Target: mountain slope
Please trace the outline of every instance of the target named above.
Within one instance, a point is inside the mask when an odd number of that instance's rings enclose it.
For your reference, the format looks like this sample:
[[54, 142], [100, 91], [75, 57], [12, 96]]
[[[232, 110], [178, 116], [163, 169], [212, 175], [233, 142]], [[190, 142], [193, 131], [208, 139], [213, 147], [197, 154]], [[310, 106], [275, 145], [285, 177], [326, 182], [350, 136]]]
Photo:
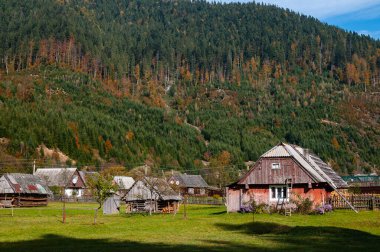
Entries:
[[0, 19], [1, 59], [0, 98], [1, 104], [0, 136], [11, 140], [4, 151], [17, 157], [28, 158], [43, 158], [35, 150], [41, 143], [50, 148], [56, 147], [83, 165], [116, 162], [130, 167], [147, 161], [159, 167], [200, 169], [203, 158], [216, 167], [232, 165], [241, 168], [244, 161], [255, 160], [267, 149], [280, 141], [294, 143], [313, 150], [341, 173], [376, 171], [380, 161], [377, 151], [380, 147], [379, 100], [380, 42], [326, 25], [314, 19], [271, 6], [256, 4], [219, 4], [200, 1], [27, 1], [23, 2], [10, 0], [0, 3]]

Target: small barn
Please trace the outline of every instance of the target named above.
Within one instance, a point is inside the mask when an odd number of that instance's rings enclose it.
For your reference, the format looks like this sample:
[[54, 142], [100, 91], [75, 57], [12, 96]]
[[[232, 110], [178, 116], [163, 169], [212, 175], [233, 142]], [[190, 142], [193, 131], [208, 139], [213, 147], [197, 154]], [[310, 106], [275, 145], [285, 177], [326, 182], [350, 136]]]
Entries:
[[64, 189], [65, 196], [70, 197], [81, 197], [85, 194], [86, 186], [85, 181], [85, 177], [79, 172], [77, 168], [40, 168], [36, 170], [35, 175], [46, 181], [49, 187], [54, 187]]
[[308, 198], [313, 201], [314, 205], [324, 204], [328, 199], [332, 191], [341, 188], [347, 188], [347, 183], [328, 165], [315, 154], [309, 150], [298, 146], [285, 143], [280, 143], [262, 155], [246, 174], [239, 180], [226, 188], [227, 212], [233, 212], [240, 211], [245, 205], [254, 200], [258, 203], [263, 203], [268, 205], [272, 205], [285, 202], [289, 202], [290, 198], [297, 195], [302, 198]]
[[358, 175], [348, 176], [344, 176], [342, 177], [347, 183], [351, 189], [355, 194], [380, 194], [380, 176], [373, 174], [370, 175], [366, 174], [356, 174]]
[[126, 203], [128, 212], [144, 212], [163, 213], [167, 213], [176, 212], [178, 209], [178, 204], [182, 199], [178, 192], [175, 192], [166, 181], [165, 179], [149, 177], [147, 177], [140, 180], [136, 181], [130, 189], [125, 198]]
[[120, 206], [120, 196], [115, 194], [110, 197], [108, 197], [105, 201], [103, 205], [103, 214], [107, 215], [114, 214], [119, 214]]
[[182, 195], [203, 196], [207, 196], [208, 194], [208, 190], [209, 186], [208, 185], [201, 175], [176, 174], [178, 175], [174, 175], [169, 179], [169, 183], [173, 186], [178, 186], [180, 189]]
[[9, 206], [26, 207], [47, 206], [48, 202], [48, 197], [53, 194], [48, 187], [45, 181], [38, 177], [30, 174], [10, 173], [12, 174], [4, 174], [0, 179], [0, 206], [9, 207]]
[[132, 177], [124, 176], [114, 176], [113, 181], [117, 184], [118, 188], [118, 190], [117, 194], [122, 198], [124, 198], [128, 192], [135, 182], [135, 181]]

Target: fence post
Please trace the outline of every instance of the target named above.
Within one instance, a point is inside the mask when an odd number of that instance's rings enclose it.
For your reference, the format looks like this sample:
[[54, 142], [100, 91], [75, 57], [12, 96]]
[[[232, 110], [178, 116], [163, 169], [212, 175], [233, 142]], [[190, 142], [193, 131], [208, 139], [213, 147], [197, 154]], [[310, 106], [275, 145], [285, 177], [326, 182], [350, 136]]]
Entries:
[[95, 209], [94, 218], [94, 223], [93, 223], [95, 226], [97, 217], [98, 209], [98, 208]]

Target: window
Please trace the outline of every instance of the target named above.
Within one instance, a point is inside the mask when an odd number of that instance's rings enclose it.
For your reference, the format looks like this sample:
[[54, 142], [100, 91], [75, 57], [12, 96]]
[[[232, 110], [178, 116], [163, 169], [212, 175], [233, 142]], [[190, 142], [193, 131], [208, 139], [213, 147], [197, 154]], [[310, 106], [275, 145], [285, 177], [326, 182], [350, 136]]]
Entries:
[[188, 194], [194, 194], [194, 188], [188, 188]]
[[272, 169], [280, 169], [280, 163], [272, 163], [271, 166]]
[[284, 200], [282, 199], [288, 200], [288, 190], [286, 186], [270, 186], [270, 199], [271, 201]]

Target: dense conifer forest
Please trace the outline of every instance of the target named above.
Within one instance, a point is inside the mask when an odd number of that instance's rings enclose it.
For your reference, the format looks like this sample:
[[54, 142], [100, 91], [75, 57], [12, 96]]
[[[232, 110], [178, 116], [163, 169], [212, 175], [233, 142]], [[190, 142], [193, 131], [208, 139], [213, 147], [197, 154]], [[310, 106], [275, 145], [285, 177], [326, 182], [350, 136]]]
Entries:
[[129, 169], [139, 164], [148, 163], [157, 169], [200, 170], [206, 163], [218, 172], [245, 169], [244, 162], [255, 159], [281, 140], [311, 149], [341, 174], [377, 171], [380, 164], [380, 89], [380, 41], [330, 26], [315, 19], [273, 6], [253, 3], [220, 4], [203, 1], [74, 0], [24, 1], [9, 0], [0, 2], [0, 139], [0, 160], [14, 160], [9, 163], [3, 161], [2, 166], [10, 170], [17, 160], [36, 160], [42, 164], [48, 162], [60, 162], [56, 155], [49, 160], [36, 148], [41, 145], [68, 155], [76, 165], [100, 167], [106, 164], [119, 164]]

